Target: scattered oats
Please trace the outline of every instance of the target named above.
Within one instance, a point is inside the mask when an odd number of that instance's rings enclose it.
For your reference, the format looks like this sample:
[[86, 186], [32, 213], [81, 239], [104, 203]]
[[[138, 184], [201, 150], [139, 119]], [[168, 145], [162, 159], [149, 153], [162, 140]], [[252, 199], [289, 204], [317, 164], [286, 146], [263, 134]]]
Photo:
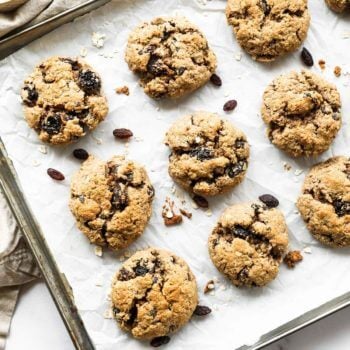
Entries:
[[242, 53], [241, 52], [235, 55], [235, 60], [237, 61], [241, 61], [242, 57]]
[[160, 107], [156, 107], [156, 110], [159, 111], [160, 111]]
[[120, 256], [119, 259], [120, 262], [124, 262], [126, 260], [124, 256]]
[[220, 289], [224, 291], [225, 290], [228, 288], [224, 285], [221, 285]]
[[96, 281], [95, 283], [95, 287], [96, 286], [100, 287], [103, 286], [103, 281], [101, 276], [99, 276]]
[[272, 160], [271, 162], [268, 163], [271, 167], [273, 164]]
[[343, 32], [342, 38], [345, 39], [349, 39], [350, 37], [350, 32], [345, 32], [344, 34]]
[[103, 56], [104, 54], [100, 52], [101, 53], [98, 53], [99, 56]]
[[179, 208], [179, 210], [181, 214], [189, 219], [193, 218], [192, 217], [192, 213], [191, 213], [186, 210], [182, 208]]
[[137, 142], [141, 142], [145, 140], [141, 137], [137, 136], [136, 137], [135, 135], [134, 140]]
[[124, 146], [126, 147], [124, 148], [129, 148], [129, 142], [125, 142]]
[[171, 211], [167, 211], [166, 213], [166, 217], [170, 219], [174, 216], [172, 212]]
[[213, 290], [208, 293], [208, 294], [212, 296], [215, 296], [215, 291]]
[[172, 185], [171, 189], [171, 193], [174, 194], [176, 191], [175, 185]]
[[293, 180], [295, 181], [294, 182], [298, 183], [299, 181], [300, 180], [296, 177], [295, 176]]
[[296, 176], [300, 176], [303, 172], [304, 171], [300, 169], [296, 169], [294, 172], [295, 177]]
[[299, 212], [300, 211], [296, 210], [295, 209], [294, 214], [299, 214]]
[[341, 67], [337, 66], [334, 68], [334, 74], [336, 77], [340, 77], [342, 72]]
[[311, 254], [312, 252], [312, 251], [311, 247], [305, 247], [303, 250], [303, 252], [307, 254]]
[[91, 133], [91, 136], [94, 141], [99, 145], [103, 144], [102, 143], [102, 140], [94, 135], [95, 134]]
[[229, 92], [226, 92], [224, 95], [224, 97], [229, 97], [230, 93], [229, 95]]
[[216, 303], [213, 307], [213, 308], [215, 311], [219, 311], [219, 307]]
[[128, 250], [126, 252], [125, 250], [124, 257], [128, 258], [132, 256], [132, 252]]
[[109, 58], [109, 55], [106, 53], [104, 53], [103, 56], [105, 58]]
[[103, 250], [101, 246], [95, 246], [94, 251], [95, 255], [101, 257], [102, 257], [103, 253]]
[[43, 154], [47, 154], [47, 146], [43, 145], [42, 145], [38, 147], [38, 151], [42, 153]]
[[41, 164], [38, 160], [34, 159], [33, 161], [32, 159], [32, 165], [35, 167], [42, 165]]
[[113, 311], [110, 309], [106, 309], [103, 315], [103, 317], [106, 319], [113, 319]]
[[122, 86], [115, 89], [117, 90], [115, 90], [117, 94], [123, 94], [127, 96], [129, 96], [130, 93], [129, 90], [128, 86], [124, 85], [126, 86]]
[[212, 212], [210, 208], [208, 208], [205, 212], [206, 215], [210, 217], [211, 215], [212, 217]]
[[104, 46], [105, 38], [106, 40], [106, 35], [101, 33], [95, 32], [93, 32], [92, 37], [92, 45], [98, 48], [102, 48]]
[[84, 47], [80, 49], [80, 56], [82, 57], [86, 57], [88, 52], [86, 48]]

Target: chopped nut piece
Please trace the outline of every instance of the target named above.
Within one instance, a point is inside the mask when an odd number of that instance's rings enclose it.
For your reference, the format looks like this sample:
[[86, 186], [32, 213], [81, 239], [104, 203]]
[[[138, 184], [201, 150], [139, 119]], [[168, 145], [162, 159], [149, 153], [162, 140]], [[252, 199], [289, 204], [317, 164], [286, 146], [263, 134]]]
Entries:
[[129, 96], [130, 93], [129, 90], [128, 86], [124, 86], [116, 88], [116, 90], [115, 90], [117, 94], [124, 94], [128, 96]]
[[300, 252], [300, 251], [295, 250], [297, 251], [292, 251], [288, 252], [286, 256], [284, 258], [284, 263], [286, 263], [289, 268], [294, 268], [297, 263], [303, 260], [303, 257]]
[[341, 67], [337, 66], [334, 68], [334, 74], [336, 77], [340, 77], [342, 72]]
[[204, 294], [206, 294], [215, 289], [215, 287], [214, 280], [209, 280], [211, 281], [208, 281], [204, 289]]
[[179, 210], [182, 215], [185, 216], [190, 219], [192, 218], [192, 213], [189, 212], [184, 209], [180, 208]]
[[326, 68], [326, 64], [325, 60], [321, 59], [320, 59], [318, 63], [321, 69], [324, 70]]
[[169, 197], [167, 197], [164, 205], [163, 206], [162, 212], [162, 216], [164, 220], [164, 224], [167, 226], [170, 226], [178, 224], [182, 222], [182, 216], [178, 214], [175, 213], [174, 208], [174, 201], [171, 201]]

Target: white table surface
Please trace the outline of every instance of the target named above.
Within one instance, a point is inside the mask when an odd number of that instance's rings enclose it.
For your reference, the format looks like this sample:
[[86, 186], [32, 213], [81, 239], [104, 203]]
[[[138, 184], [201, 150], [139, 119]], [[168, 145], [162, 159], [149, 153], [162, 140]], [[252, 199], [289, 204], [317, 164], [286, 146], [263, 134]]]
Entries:
[[[47, 350], [75, 350], [51, 298], [43, 282], [38, 282], [24, 288], [20, 298], [12, 324], [10, 336], [5, 350], [20, 350], [24, 349]], [[350, 307], [290, 336], [273, 345], [266, 348], [266, 350], [346, 350], [350, 349], [350, 334], [349, 330], [350, 322]], [[171, 343], [166, 348], [171, 350]]]

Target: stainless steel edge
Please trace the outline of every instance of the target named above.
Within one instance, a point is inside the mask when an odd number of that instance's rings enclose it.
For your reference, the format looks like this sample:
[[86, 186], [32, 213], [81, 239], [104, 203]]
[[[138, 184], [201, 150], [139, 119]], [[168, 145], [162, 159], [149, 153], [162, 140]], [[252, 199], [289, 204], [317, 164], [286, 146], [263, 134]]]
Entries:
[[316, 308], [309, 311], [302, 315], [267, 333], [260, 338], [255, 344], [251, 345], [246, 345], [241, 347], [235, 350], [258, 350], [263, 348], [281, 339], [306, 327], [349, 306], [350, 306], [350, 291], [344, 294], [327, 302]]
[[111, 0], [91, 0], [83, 3], [56, 15], [42, 22], [22, 30], [14, 34], [7, 36], [0, 40], [0, 60], [3, 59], [12, 53], [16, 51], [30, 42], [43, 35], [66, 23], [103, 5], [109, 2]]
[[72, 340], [76, 348], [80, 350], [94, 350], [93, 344], [86, 330], [75, 305], [73, 295], [70, 287], [64, 275], [60, 271], [52, 255], [44, 237], [31, 211], [28, 206], [21, 190], [19, 186], [19, 182], [14, 168], [11, 161], [8, 156], [4, 145], [0, 137], [0, 184], [11, 210], [14, 215], [17, 222], [24, 235], [29, 246], [36, 260], [55, 303], [59, 311]]

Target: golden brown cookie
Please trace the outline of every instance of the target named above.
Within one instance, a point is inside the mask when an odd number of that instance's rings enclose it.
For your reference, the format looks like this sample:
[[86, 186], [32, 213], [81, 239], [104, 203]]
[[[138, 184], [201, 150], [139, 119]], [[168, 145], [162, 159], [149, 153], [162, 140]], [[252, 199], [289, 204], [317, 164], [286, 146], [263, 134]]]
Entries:
[[326, 81], [317, 75], [309, 71], [304, 70], [299, 73], [295, 72], [279, 76], [266, 89], [263, 97], [262, 114], [263, 119], [268, 127], [268, 136], [271, 142], [286, 152], [293, 157], [306, 156], [315, 156], [327, 150], [336, 136], [342, 124], [341, 115], [341, 105], [340, 96], [336, 86]]
[[135, 338], [146, 339], [163, 336], [176, 331], [187, 323], [191, 317], [198, 303], [197, 287], [195, 278], [185, 261], [170, 252], [154, 248], [150, 248], [136, 253], [126, 261], [116, 275], [112, 284], [112, 291], [111, 296], [114, 314], [119, 325], [122, 329], [131, 333]]
[[287, 228], [283, 214], [277, 208], [269, 208], [265, 205], [256, 203], [245, 203], [231, 206], [226, 209], [221, 216], [208, 241], [210, 257], [217, 269], [228, 277], [235, 286], [263, 286], [275, 279], [278, 273], [280, 264], [287, 250], [288, 242], [288, 237]]
[[204, 195], [211, 196], [226, 192], [231, 189], [242, 181], [247, 170], [249, 154], [249, 146], [246, 137], [243, 132], [233, 126], [228, 120], [222, 119], [217, 115], [213, 113], [203, 112], [197, 112], [178, 119], [167, 132], [165, 140], [165, 144], [169, 146], [171, 153], [169, 157], [169, 174], [177, 183], [187, 190], [199, 195]]
[[350, 1], [348, 0], [325, 0], [328, 5], [333, 11], [338, 12], [344, 12], [350, 10]]
[[306, 177], [301, 194], [298, 199], [297, 206], [309, 230], [313, 235], [317, 239], [322, 243], [334, 247], [339, 247], [350, 246], [350, 161], [348, 157], [338, 156], [327, 160], [314, 166]]
[[101, 90], [101, 79], [97, 73], [85, 62], [79, 59], [74, 59], [66, 57], [57, 57], [55, 56], [48, 59], [39, 64], [24, 82], [24, 87], [22, 88], [21, 95], [24, 105], [25, 117], [30, 127], [36, 131], [42, 141], [53, 144], [66, 144], [76, 140], [85, 135], [87, 130], [93, 130], [106, 116], [108, 112], [108, 108], [107, 101]]
[[197, 27], [183, 17], [160, 17], [154, 19], [150, 22], [145, 22], [141, 24], [130, 34], [127, 45], [125, 59], [132, 71], [140, 74], [141, 78], [140, 83], [146, 93], [151, 97], [155, 98], [166, 97], [177, 98], [196, 90], [207, 82], [216, 69], [216, 57], [213, 51], [209, 48], [207, 40]]
[[142, 234], [148, 222], [152, 212], [152, 203], [154, 195], [154, 190], [144, 168], [139, 165], [120, 156], [114, 157], [109, 161], [105, 162], [91, 156], [82, 164], [79, 171], [73, 176], [71, 184], [71, 191], [70, 208], [77, 221], [78, 228], [87, 236], [90, 242], [102, 246], [107, 246], [116, 250], [127, 247]]
[[226, 14], [228, 22], [232, 26], [238, 42], [255, 60], [266, 62], [273, 61], [278, 57], [290, 52], [294, 51], [299, 47], [306, 37], [310, 21], [307, 0], [228, 0], [226, 10]]

